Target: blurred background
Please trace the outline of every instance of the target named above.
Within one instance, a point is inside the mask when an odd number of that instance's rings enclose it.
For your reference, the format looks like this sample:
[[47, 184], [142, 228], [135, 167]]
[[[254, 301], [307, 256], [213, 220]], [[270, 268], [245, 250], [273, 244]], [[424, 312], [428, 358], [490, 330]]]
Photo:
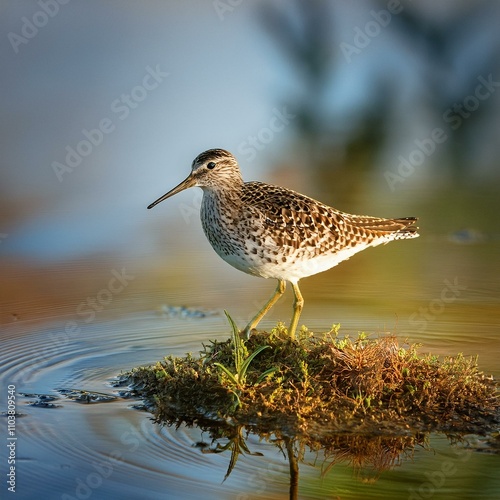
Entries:
[[[499, 282], [500, 81], [499, 4], [495, 1], [369, 1], [344, 2], [302, 1], [91, 1], [81, 2], [5, 0], [0, 5], [1, 94], [0, 240], [2, 288], [1, 323], [80, 317], [86, 309], [77, 307], [107, 287], [116, 273], [130, 277], [119, 294], [101, 294], [99, 317], [170, 305], [233, 310], [243, 323], [270, 294], [275, 284], [243, 275], [220, 261], [205, 239], [198, 218], [201, 190], [191, 189], [147, 212], [146, 206], [187, 176], [193, 158], [207, 148], [222, 147], [237, 155], [245, 179], [272, 182], [295, 189], [347, 212], [391, 217], [419, 215], [422, 237], [358, 255], [335, 270], [304, 281], [304, 323], [322, 328], [339, 321], [343, 323], [379, 314], [374, 328], [394, 327], [418, 337], [438, 317], [461, 315], [476, 326], [487, 316], [486, 334], [497, 334]], [[270, 317], [289, 320], [289, 302]], [[446, 281], [467, 287], [450, 292]]]
[[[294, 189], [346, 212], [386, 217], [418, 216], [421, 237], [362, 252], [334, 269], [300, 281], [305, 304], [300, 322], [319, 334], [340, 323], [340, 335], [395, 333], [401, 344], [422, 342], [422, 353], [477, 356], [480, 370], [499, 378], [500, 326], [500, 3], [495, 0], [369, 0], [343, 1], [141, 0], [1, 0], [0, 5], [0, 284], [0, 377], [6, 388], [15, 386], [19, 412], [28, 416], [19, 420], [19, 498], [32, 498], [42, 484], [46, 498], [83, 494], [78, 480], [95, 477], [95, 465], [112, 456], [123, 457], [92, 491], [94, 498], [164, 498], [166, 490], [176, 498], [232, 498], [247, 490], [253, 499], [262, 482], [262, 498], [288, 488], [273, 463], [282, 457], [254, 441], [250, 449], [265, 452], [267, 457], [244, 457], [229, 480], [222, 484], [228, 456], [200, 454], [196, 431], [153, 426], [147, 413], [131, 411], [128, 399], [100, 405], [76, 405], [62, 398], [60, 388], [116, 394], [112, 379], [124, 371], [172, 355], [199, 352], [202, 343], [229, 338], [225, 308], [242, 328], [269, 297], [276, 284], [241, 273], [220, 260], [205, 238], [199, 219], [201, 189], [192, 188], [148, 211], [145, 207], [188, 176], [193, 158], [208, 148], [226, 148], [238, 158], [244, 179], [271, 182]], [[498, 498], [497, 456], [472, 452], [451, 462], [446, 440], [428, 458], [417, 450], [410, 466], [361, 487], [350, 469], [335, 472], [335, 491], [315, 469], [301, 477], [317, 492], [306, 497], [409, 498], [415, 486], [426, 497], [436, 469], [454, 463], [444, 488], [454, 497]], [[291, 318], [290, 290], [259, 325], [265, 330]], [[28, 406], [37, 394], [60, 398], [57, 411]]]

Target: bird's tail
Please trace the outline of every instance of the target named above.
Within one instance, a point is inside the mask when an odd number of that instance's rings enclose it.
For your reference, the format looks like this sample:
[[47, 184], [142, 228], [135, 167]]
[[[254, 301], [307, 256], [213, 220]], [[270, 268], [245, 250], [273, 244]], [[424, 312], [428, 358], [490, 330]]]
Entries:
[[347, 222], [355, 228], [358, 228], [362, 231], [372, 233], [373, 237], [384, 238], [388, 241], [399, 239], [404, 239], [415, 238], [419, 236], [418, 229], [416, 223], [418, 219], [414, 217], [410, 217], [391, 219], [380, 218], [368, 216], [363, 216], [349, 215]]

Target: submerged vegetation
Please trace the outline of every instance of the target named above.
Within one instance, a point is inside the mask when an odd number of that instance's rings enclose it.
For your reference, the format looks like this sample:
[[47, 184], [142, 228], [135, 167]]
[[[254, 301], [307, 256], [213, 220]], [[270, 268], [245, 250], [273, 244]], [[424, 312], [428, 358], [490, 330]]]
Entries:
[[270, 333], [258, 332], [245, 341], [239, 338], [235, 324], [230, 320], [233, 330], [232, 339], [222, 342], [214, 341], [204, 346], [198, 357], [188, 354], [183, 357], [167, 357], [153, 366], [136, 368], [125, 375], [137, 395], [144, 398], [157, 421], [171, 425], [203, 423], [257, 426], [261, 429], [293, 436], [330, 435], [341, 432], [376, 435], [412, 435], [419, 432], [434, 431], [483, 434], [492, 430], [499, 421], [500, 402], [495, 381], [479, 371], [476, 359], [459, 355], [442, 359], [430, 354], [420, 355], [416, 344], [401, 346], [393, 335], [370, 340], [364, 333], [355, 339], [339, 337], [338, 328], [321, 335], [314, 335], [304, 327], [296, 340], [290, 338], [284, 325], [278, 324]]

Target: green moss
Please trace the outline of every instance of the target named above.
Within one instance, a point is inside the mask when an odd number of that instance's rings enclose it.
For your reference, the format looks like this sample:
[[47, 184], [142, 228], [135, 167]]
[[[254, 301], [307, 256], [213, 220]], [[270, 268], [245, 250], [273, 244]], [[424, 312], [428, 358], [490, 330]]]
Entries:
[[397, 434], [432, 430], [483, 433], [490, 430], [498, 423], [500, 403], [495, 382], [480, 372], [475, 358], [466, 358], [461, 355], [441, 359], [432, 355], [419, 355], [417, 344], [401, 347], [395, 337], [387, 336], [371, 340], [363, 333], [356, 339], [338, 337], [338, 328], [322, 335], [315, 335], [303, 328], [296, 340], [290, 339], [283, 324], [278, 324], [270, 333], [258, 332], [245, 341], [235, 338], [222, 342], [213, 341], [204, 346], [199, 356], [167, 357], [153, 366], [137, 368], [126, 374], [135, 392], [147, 401], [157, 421], [170, 424], [209, 422], [229, 422], [240, 425], [257, 425], [262, 429], [278, 429], [301, 434], [351, 432], [378, 434], [392, 432]]

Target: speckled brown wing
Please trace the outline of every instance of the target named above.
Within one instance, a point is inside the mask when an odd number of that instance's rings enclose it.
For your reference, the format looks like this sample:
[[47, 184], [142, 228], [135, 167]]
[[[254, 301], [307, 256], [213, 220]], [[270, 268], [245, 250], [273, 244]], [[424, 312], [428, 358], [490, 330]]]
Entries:
[[338, 211], [304, 195], [288, 189], [259, 182], [249, 182], [244, 185], [242, 200], [250, 210], [258, 212], [260, 220], [267, 234], [271, 235], [278, 246], [296, 249], [308, 249], [312, 256], [334, 250], [337, 242], [342, 239], [343, 215]]
[[306, 250], [312, 256], [336, 252], [348, 247], [353, 247], [362, 242], [369, 245], [374, 241], [410, 238], [418, 236], [415, 218], [386, 219], [377, 217], [352, 215], [342, 212], [306, 196], [288, 189], [259, 182], [249, 182], [244, 184], [242, 199], [244, 205], [257, 212], [267, 234], [272, 236], [278, 246]]

